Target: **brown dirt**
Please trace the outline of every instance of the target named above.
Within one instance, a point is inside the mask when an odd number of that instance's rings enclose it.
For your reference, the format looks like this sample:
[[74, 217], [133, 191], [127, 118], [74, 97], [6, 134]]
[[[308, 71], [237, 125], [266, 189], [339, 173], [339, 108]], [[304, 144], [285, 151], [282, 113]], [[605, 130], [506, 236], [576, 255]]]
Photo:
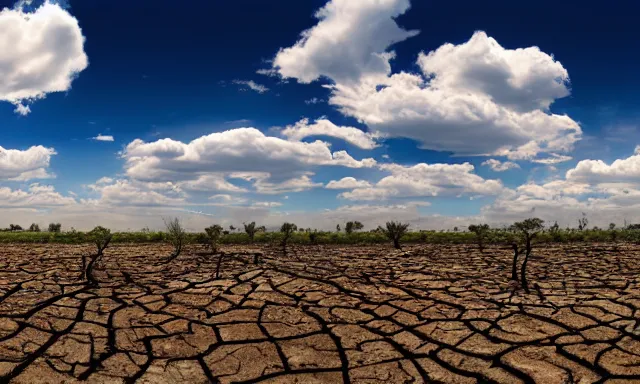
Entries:
[[416, 246], [403, 253], [384, 247], [361, 247], [313, 246], [292, 248], [286, 256], [275, 249], [256, 249], [265, 253], [262, 264], [254, 265], [252, 255], [230, 255], [238, 250], [227, 246], [219, 280], [215, 278], [216, 258], [193, 246], [171, 263], [163, 264], [172, 249], [157, 245], [115, 245], [95, 267], [96, 286], [83, 281], [82, 258], [95, 252], [91, 247], [51, 245], [0, 246], [0, 382], [25, 383], [73, 383], [85, 380], [94, 383], [410, 383], [440, 382], [449, 383], [621, 383], [640, 382], [640, 294], [638, 275], [640, 271], [640, 246], [625, 246], [616, 251], [604, 245], [541, 246], [535, 249], [529, 265], [530, 295], [509, 286], [511, 252], [493, 247], [482, 254], [470, 246]]

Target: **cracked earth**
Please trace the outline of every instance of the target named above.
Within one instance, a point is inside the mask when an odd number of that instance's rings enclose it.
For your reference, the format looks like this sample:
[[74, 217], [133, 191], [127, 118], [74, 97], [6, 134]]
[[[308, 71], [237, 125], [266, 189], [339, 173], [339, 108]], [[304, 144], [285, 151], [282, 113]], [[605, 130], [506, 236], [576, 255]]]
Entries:
[[[529, 263], [531, 294], [509, 288], [511, 250], [489, 247], [483, 255], [471, 246], [414, 246], [401, 253], [382, 246], [360, 247], [317, 246], [293, 247], [285, 256], [276, 248], [235, 249], [227, 246], [218, 279], [216, 273], [218, 257], [206, 255], [205, 250], [192, 246], [171, 263], [163, 264], [172, 249], [161, 245], [114, 245], [95, 266], [96, 285], [87, 284], [83, 277], [83, 258], [96, 253], [92, 247], [52, 245], [4, 245], [0, 249], [0, 381], [15, 383], [254, 383], [486, 383], [640, 383], [640, 331], [639, 246], [613, 247], [593, 245], [544, 246], [536, 247]], [[251, 252], [265, 253], [256, 266]]]

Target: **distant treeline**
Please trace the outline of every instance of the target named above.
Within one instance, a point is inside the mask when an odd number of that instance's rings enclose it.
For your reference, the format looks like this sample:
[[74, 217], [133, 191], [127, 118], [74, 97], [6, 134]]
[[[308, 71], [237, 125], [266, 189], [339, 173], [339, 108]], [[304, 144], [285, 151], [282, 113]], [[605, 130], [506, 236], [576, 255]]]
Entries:
[[[567, 243], [574, 242], [608, 242], [615, 241], [640, 243], [640, 225], [631, 225], [624, 228], [597, 229], [564, 229], [553, 227], [546, 229], [538, 234], [536, 242], [540, 243], [549, 242]], [[369, 244], [388, 243], [388, 237], [380, 231], [358, 232], [347, 233], [343, 232], [317, 231], [307, 229], [302, 231], [297, 231], [292, 234], [289, 243], [302, 244]], [[80, 244], [91, 242], [91, 238], [88, 233], [74, 230], [55, 232], [17, 231], [0, 231], [0, 243], [47, 243]], [[477, 239], [476, 233], [465, 231], [410, 231], [403, 235], [401, 239], [403, 243], [466, 244], [476, 243]], [[144, 230], [139, 232], [114, 232], [111, 243], [158, 243], [168, 241], [168, 236], [166, 232]], [[507, 244], [511, 242], [513, 237], [513, 231], [509, 229], [488, 229], [484, 234], [484, 244]], [[253, 242], [247, 233], [226, 231], [219, 239], [219, 244], [249, 244]], [[279, 243], [284, 235], [280, 232], [259, 232], [254, 235], [253, 243], [260, 244]], [[188, 243], [199, 243], [204, 244], [208, 241], [206, 233], [186, 233], [186, 239]]]

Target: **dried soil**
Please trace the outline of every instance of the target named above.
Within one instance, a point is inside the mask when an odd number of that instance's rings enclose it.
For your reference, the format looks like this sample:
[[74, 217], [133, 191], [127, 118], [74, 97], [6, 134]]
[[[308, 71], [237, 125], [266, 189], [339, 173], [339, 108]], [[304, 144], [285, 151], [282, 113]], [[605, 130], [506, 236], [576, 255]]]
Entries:
[[83, 258], [95, 252], [88, 246], [39, 245], [4, 245], [0, 247], [0, 381], [15, 383], [253, 383], [486, 383], [640, 383], [640, 306], [639, 271], [640, 246], [591, 245], [537, 246], [529, 264], [530, 295], [509, 285], [511, 255], [508, 249], [490, 248], [481, 254], [472, 246], [414, 246], [401, 253], [384, 246], [358, 247], [318, 246], [292, 247], [286, 255], [277, 249], [255, 247], [265, 255], [257, 266], [252, 256], [233, 253], [246, 250], [227, 246], [219, 278], [215, 277], [217, 258], [192, 246], [171, 263], [164, 263], [172, 249], [161, 245], [117, 245], [109, 248], [95, 268], [96, 285], [83, 280]]

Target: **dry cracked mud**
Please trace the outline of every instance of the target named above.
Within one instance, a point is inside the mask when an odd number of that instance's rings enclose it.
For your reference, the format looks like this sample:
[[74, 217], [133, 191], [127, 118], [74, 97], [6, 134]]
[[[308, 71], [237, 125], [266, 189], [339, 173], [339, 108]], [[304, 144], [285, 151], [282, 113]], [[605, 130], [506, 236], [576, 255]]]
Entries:
[[163, 264], [172, 249], [159, 245], [117, 245], [109, 248], [94, 270], [98, 283], [91, 286], [83, 280], [83, 258], [95, 252], [88, 246], [37, 245], [4, 245], [0, 247], [0, 381], [15, 383], [275, 383], [532, 383], [640, 383], [640, 331], [639, 246], [626, 245], [615, 251], [610, 245], [538, 246], [529, 262], [531, 294], [508, 287], [511, 256], [509, 249], [489, 248], [483, 255], [471, 246], [412, 246], [405, 254], [383, 247], [294, 246], [285, 256], [276, 248], [255, 248], [265, 254], [258, 266], [249, 255], [234, 254], [241, 248], [227, 247], [219, 278], [215, 278], [217, 259], [194, 246], [171, 263]]

